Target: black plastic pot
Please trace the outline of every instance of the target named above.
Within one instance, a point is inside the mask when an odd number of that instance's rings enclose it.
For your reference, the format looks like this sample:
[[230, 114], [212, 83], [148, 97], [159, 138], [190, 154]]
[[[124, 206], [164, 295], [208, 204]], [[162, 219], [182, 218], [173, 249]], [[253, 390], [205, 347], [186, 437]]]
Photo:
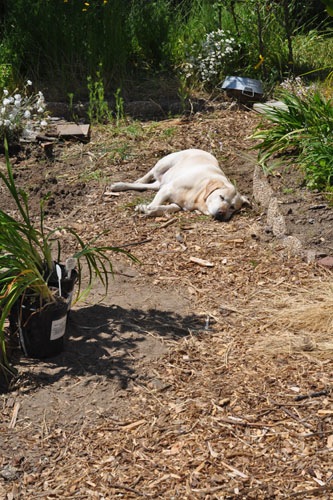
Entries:
[[23, 303], [18, 311], [17, 323], [21, 348], [26, 356], [37, 358], [45, 358], [54, 356], [60, 353], [63, 349], [69, 306], [68, 302], [61, 298], [47, 304], [41, 308], [37, 308]]
[[[64, 343], [64, 337], [66, 330], [68, 315], [71, 305], [73, 289], [77, 280], [77, 272], [72, 270], [70, 280], [64, 276], [66, 267], [61, 265], [62, 272], [61, 287], [61, 297], [56, 297], [54, 301], [41, 305], [37, 296], [37, 301], [33, 302], [28, 295], [19, 300], [11, 310], [10, 319], [10, 329], [12, 333], [18, 332], [20, 344], [23, 351], [26, 356], [40, 359], [55, 356], [63, 351]], [[58, 279], [56, 273], [53, 273], [48, 281], [49, 286], [56, 291], [58, 290]]]

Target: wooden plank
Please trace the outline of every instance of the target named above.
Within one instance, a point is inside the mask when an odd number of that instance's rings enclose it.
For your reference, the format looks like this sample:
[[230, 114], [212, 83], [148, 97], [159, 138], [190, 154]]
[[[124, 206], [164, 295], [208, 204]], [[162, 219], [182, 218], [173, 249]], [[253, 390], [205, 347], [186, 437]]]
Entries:
[[69, 122], [67, 123], [56, 124], [56, 128], [57, 134], [60, 137], [82, 137], [86, 138], [89, 137], [90, 129], [90, 125], [88, 124], [78, 124]]

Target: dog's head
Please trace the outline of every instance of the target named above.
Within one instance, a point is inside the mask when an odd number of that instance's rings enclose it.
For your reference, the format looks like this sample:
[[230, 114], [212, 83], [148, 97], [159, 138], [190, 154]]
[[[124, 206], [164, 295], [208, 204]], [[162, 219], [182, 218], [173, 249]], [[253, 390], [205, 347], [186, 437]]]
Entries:
[[216, 220], [221, 221], [228, 221], [232, 217], [234, 213], [238, 212], [244, 205], [251, 206], [251, 205], [248, 199], [240, 194], [233, 185], [230, 184], [213, 190], [206, 198], [206, 204], [209, 212]]

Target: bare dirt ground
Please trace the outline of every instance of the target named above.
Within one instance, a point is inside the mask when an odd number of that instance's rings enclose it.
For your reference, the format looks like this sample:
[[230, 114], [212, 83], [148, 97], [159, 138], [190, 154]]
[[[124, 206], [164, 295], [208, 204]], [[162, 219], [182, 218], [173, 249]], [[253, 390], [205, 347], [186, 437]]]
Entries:
[[[103, 238], [107, 244], [123, 245], [141, 260], [138, 265], [115, 253], [114, 258], [115, 277], [105, 298], [97, 285], [87, 302], [76, 304], [70, 314], [64, 352], [55, 358], [42, 361], [24, 358], [15, 347], [10, 353], [20, 375], [9, 392], [1, 396], [0, 497], [8, 499], [64, 498], [87, 499], [142, 498], [165, 499], [331, 499], [333, 494], [332, 310], [332, 272], [306, 257], [308, 248], [317, 257], [333, 254], [333, 208], [322, 194], [306, 192], [301, 177], [288, 168], [270, 179], [286, 217], [288, 232], [302, 240], [304, 252], [292, 255], [270, 232], [263, 209], [256, 204], [224, 224], [194, 213], [182, 213], [168, 218], [148, 219], [134, 212], [136, 202], [153, 197], [151, 193], [122, 193], [118, 196], [107, 195], [107, 187], [112, 181], [138, 178], [162, 156], [176, 150], [197, 146], [215, 153], [228, 176], [236, 182], [241, 193], [251, 198], [255, 156], [251, 154], [249, 136], [259, 119], [252, 111], [221, 109], [217, 109], [185, 119], [171, 119], [158, 122], [129, 122], [121, 126], [93, 127], [90, 142], [73, 141], [56, 142], [51, 157], [40, 146], [30, 145], [11, 155], [17, 182], [30, 192], [33, 211], [37, 217], [40, 198], [50, 192], [47, 204], [47, 226], [71, 225], [87, 239], [106, 229], [110, 232]], [[13, 209], [2, 187], [1, 206]]]

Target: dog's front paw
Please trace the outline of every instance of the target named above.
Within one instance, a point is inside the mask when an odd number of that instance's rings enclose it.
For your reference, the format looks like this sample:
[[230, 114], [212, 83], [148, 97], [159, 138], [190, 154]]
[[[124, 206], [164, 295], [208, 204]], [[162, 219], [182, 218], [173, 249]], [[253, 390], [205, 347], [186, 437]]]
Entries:
[[126, 190], [126, 183], [122, 182], [117, 182], [115, 183], [110, 185], [108, 189], [115, 192]]
[[140, 204], [135, 207], [135, 211], [140, 213], [147, 214], [145, 215], [149, 214], [149, 210], [148, 205], [144, 204]]

